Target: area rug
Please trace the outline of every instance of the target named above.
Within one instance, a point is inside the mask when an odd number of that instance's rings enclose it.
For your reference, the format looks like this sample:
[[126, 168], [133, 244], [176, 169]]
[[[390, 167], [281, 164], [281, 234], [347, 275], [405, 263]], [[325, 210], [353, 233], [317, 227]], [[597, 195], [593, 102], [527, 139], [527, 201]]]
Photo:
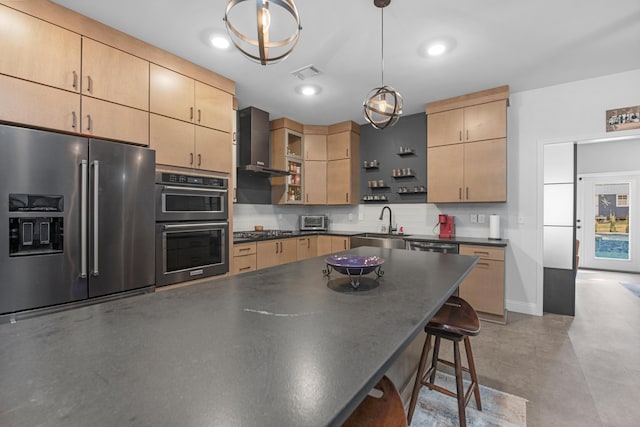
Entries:
[[634, 283], [624, 283], [620, 282], [621, 286], [622, 285], [631, 292], [637, 296], [640, 297], [640, 284]]
[[[521, 427], [526, 426], [526, 399], [480, 385], [482, 412], [476, 409], [473, 395], [466, 409], [467, 427]], [[410, 427], [459, 427], [457, 403], [456, 399], [431, 390], [426, 387], [422, 387], [418, 400], [412, 422]], [[455, 377], [438, 372], [436, 378], [436, 384], [443, 386], [451, 390], [455, 390]], [[465, 390], [469, 386], [465, 380]]]

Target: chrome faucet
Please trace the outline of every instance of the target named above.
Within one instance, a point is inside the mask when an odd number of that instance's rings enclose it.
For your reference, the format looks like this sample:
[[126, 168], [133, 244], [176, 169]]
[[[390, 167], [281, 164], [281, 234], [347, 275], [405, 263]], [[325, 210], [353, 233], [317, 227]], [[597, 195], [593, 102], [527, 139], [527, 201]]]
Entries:
[[392, 232], [396, 231], [396, 228], [393, 228], [392, 225], [392, 212], [390, 207], [388, 206], [384, 206], [381, 211], [381, 213], [379, 217], [379, 221], [383, 219], [385, 209], [387, 209], [389, 212], [389, 222], [388, 233], [391, 234], [392, 234]]

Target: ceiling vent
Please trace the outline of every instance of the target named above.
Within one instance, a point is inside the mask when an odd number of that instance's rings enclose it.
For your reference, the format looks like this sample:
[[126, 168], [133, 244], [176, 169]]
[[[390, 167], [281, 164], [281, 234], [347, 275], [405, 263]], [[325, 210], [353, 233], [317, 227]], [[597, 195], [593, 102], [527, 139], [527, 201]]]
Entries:
[[308, 65], [293, 71], [290, 73], [301, 80], [309, 79], [318, 75], [322, 72], [314, 66], [312, 65]]

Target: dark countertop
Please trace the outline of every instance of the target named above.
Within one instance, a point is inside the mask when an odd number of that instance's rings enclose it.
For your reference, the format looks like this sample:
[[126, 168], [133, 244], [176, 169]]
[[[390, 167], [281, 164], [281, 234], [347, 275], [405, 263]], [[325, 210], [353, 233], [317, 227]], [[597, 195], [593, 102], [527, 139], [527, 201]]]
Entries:
[[[495, 240], [486, 238], [478, 238], [457, 236], [447, 239], [440, 238], [436, 235], [407, 234], [402, 236], [404, 240], [414, 241], [437, 242], [447, 242], [461, 244], [466, 244], [503, 247], [508, 246], [508, 239]], [[329, 231], [325, 232], [311, 231], [294, 231], [293, 233], [283, 236], [269, 237], [265, 237], [257, 239], [234, 239], [234, 244], [239, 244], [259, 241], [280, 239], [287, 238], [293, 238], [310, 235], [323, 235], [346, 236], [350, 237], [356, 235], [366, 233], [361, 231]]]
[[76, 426], [99, 425], [188, 426], [216, 425], [269, 426], [311, 426], [340, 425], [414, 338], [478, 261], [475, 257], [363, 247], [348, 251], [352, 254], [383, 256], [385, 273], [376, 289], [356, 294], [339, 293], [327, 288], [328, 281], [347, 279], [334, 272], [328, 280], [321, 272], [325, 265], [321, 257], [170, 290], [98, 304], [0, 326], [0, 425], [53, 425]]
[[461, 244], [482, 245], [487, 246], [506, 247], [508, 243], [508, 239], [495, 240], [486, 238], [479, 238], [456, 236], [448, 239], [444, 238], [440, 238], [436, 235], [422, 235], [415, 234], [403, 236], [405, 240], [412, 241], [439, 242], [445, 242]]

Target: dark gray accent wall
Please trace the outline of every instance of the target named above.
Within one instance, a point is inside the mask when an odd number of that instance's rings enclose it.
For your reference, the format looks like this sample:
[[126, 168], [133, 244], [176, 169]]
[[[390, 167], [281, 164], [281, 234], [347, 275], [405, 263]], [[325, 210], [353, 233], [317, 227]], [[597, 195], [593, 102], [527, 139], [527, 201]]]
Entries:
[[[360, 144], [360, 200], [362, 204], [407, 203], [426, 203], [426, 113], [420, 113], [412, 115], [401, 117], [395, 126], [379, 131], [368, 124], [361, 125]], [[415, 176], [409, 177], [393, 176], [393, 169], [408, 169], [409, 167]], [[374, 180], [383, 180], [385, 187], [370, 188], [367, 183]], [[372, 201], [362, 200], [367, 196], [385, 196], [387, 200]], [[377, 168], [364, 168], [364, 161], [369, 163], [375, 160], [379, 163]], [[413, 154], [400, 154], [401, 147], [413, 148]], [[423, 192], [413, 193], [415, 186], [424, 188]], [[399, 189], [405, 186], [409, 192], [400, 194]]]

